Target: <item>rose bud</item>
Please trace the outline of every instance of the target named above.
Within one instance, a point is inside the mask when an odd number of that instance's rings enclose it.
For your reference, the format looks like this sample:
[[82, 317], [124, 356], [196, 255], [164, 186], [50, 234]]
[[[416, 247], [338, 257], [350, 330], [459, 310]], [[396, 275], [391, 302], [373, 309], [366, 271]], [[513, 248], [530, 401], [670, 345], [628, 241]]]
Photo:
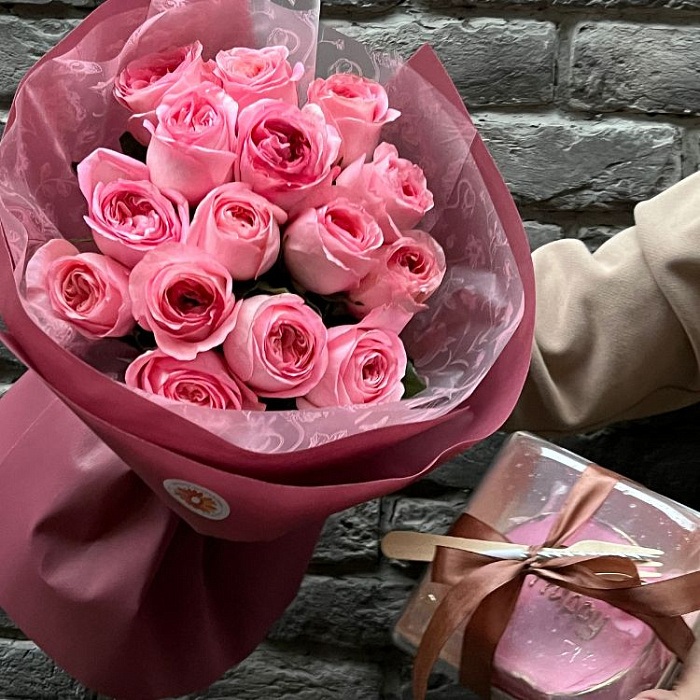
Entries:
[[293, 294], [282, 294], [274, 296], [257, 295], [237, 303], [234, 329], [226, 339], [222, 348], [230, 369], [260, 396], [271, 398], [291, 398], [305, 395], [316, 385], [326, 370], [328, 359], [326, 345], [327, 331], [320, 317], [312, 309], [305, 305], [302, 298]]
[[265, 405], [259, 402], [255, 394], [231, 373], [222, 357], [214, 351], [202, 352], [192, 360], [184, 361], [169, 356], [160, 350], [154, 350], [145, 353], [132, 362], [127, 369], [125, 379], [127, 385], [175, 401], [216, 409], [265, 411]]
[[241, 112], [238, 123], [239, 159], [237, 166], [238, 179], [249, 184], [252, 189], [287, 211], [294, 207], [298, 209], [319, 205], [328, 198], [332, 181], [339, 169], [334, 167], [341, 141], [336, 129], [327, 123], [319, 107], [307, 104], [303, 109], [278, 101], [262, 100], [249, 106]]
[[[404, 387], [401, 381], [406, 372], [407, 358], [404, 346], [398, 334], [405, 324], [406, 315], [397, 309], [382, 309], [378, 315], [376, 311], [358, 324], [334, 327], [328, 330], [328, 366], [321, 380], [307, 395], [296, 402], [299, 409], [357, 405], [373, 405], [400, 400], [404, 393]], [[396, 321], [393, 328], [387, 328], [385, 320], [388, 315]], [[380, 327], [374, 327], [378, 316], [382, 317]]]
[[197, 354], [220, 345], [231, 330], [235, 322], [234, 311], [235, 301], [232, 291], [232, 279], [226, 268], [209, 254], [192, 246], [167, 244], [148, 254], [132, 271], [129, 284], [134, 316], [141, 327], [154, 333], [157, 345], [164, 353], [181, 360], [192, 360]]
[[196, 204], [212, 189], [232, 179], [236, 148], [235, 132], [238, 109], [237, 103], [220, 88], [209, 82], [203, 82], [180, 91], [176, 90], [168, 92], [156, 110], [157, 124], [148, 147], [146, 162], [150, 170], [153, 182], [159, 186], [175, 189], [183, 194], [190, 204]]
[[187, 46], [172, 48], [150, 54], [132, 61], [120, 72], [115, 80], [114, 89], [115, 98], [134, 114], [129, 121], [129, 131], [142, 143], [147, 144], [150, 139], [150, 134], [143, 126], [143, 122], [147, 120], [155, 125], [155, 110], [166, 92], [174, 87], [184, 79], [192, 77], [198, 78], [206, 74], [207, 69], [201, 58], [202, 46], [198, 41]]
[[208, 252], [226, 267], [234, 280], [253, 280], [271, 268], [276, 261], [280, 247], [280, 225], [286, 223], [287, 217], [285, 212], [253, 192], [245, 183], [227, 183], [215, 189], [204, 198], [197, 208], [186, 241]]
[[30, 302], [49, 309], [54, 316], [68, 323], [82, 335], [89, 338], [121, 337], [127, 335], [135, 325], [131, 311], [131, 301], [128, 288], [129, 270], [110, 258], [96, 253], [80, 253], [75, 246], [63, 239], [53, 239], [44, 244], [31, 258], [26, 268], [27, 297]]
[[221, 82], [225, 91], [237, 102], [241, 110], [258, 100], [265, 99], [279, 100], [294, 105], [298, 105], [297, 84], [304, 74], [304, 67], [302, 63], [296, 63], [293, 69], [287, 59], [290, 51], [284, 46], [272, 46], [259, 49], [238, 47], [225, 51], [221, 51], [216, 55], [213, 73]]
[[349, 292], [351, 310], [362, 318], [372, 309], [389, 304], [399, 305], [414, 312], [424, 309], [424, 303], [441, 284], [446, 268], [444, 252], [435, 239], [427, 233], [415, 230], [403, 232], [402, 237], [379, 251], [378, 264], [367, 277], [362, 280], [358, 288]]
[[323, 207], [306, 210], [287, 227], [283, 240], [284, 260], [293, 278], [307, 290], [325, 295], [354, 289], [376, 263], [374, 252], [382, 246], [383, 236], [378, 223], [367, 213], [363, 207], [344, 198], [338, 198]]
[[388, 215], [399, 230], [412, 229], [434, 205], [432, 193], [428, 190], [425, 175], [419, 166], [399, 157], [396, 147], [384, 141], [375, 149], [372, 162], [363, 165], [357, 160], [338, 177], [337, 184], [356, 192], [361, 192], [367, 208], [382, 224], [386, 236], [389, 231], [382, 221], [382, 215]]
[[128, 267], [132, 267], [148, 252], [164, 243], [181, 241], [189, 226], [189, 213], [186, 200], [176, 190], [160, 189], [151, 182], [147, 166], [125, 155], [106, 149], [97, 149], [78, 165], [78, 177], [80, 188], [88, 204], [88, 215], [85, 219], [92, 230], [95, 242], [102, 252]]
[[327, 120], [337, 128], [342, 140], [340, 155], [346, 166], [363, 155], [366, 160], [368, 154], [372, 153], [379, 143], [381, 129], [386, 124], [395, 120], [400, 116], [400, 112], [389, 108], [387, 94], [383, 86], [372, 80], [352, 74], [337, 73], [325, 79], [319, 78], [312, 82], [308, 89], [308, 101], [318, 105], [322, 110]]

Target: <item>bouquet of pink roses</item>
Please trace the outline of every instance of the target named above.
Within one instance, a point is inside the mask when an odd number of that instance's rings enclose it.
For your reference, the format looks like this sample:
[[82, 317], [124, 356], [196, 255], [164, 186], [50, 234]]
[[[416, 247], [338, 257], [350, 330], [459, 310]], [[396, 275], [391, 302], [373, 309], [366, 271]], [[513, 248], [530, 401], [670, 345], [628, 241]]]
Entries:
[[252, 651], [294, 597], [325, 519], [334, 512], [407, 486], [444, 459], [488, 436], [505, 421], [516, 400], [528, 369], [534, 318], [534, 284], [527, 240], [511, 197], [442, 65], [428, 47], [407, 60], [378, 54], [318, 23], [318, 4], [239, 0], [106, 0], [28, 73], [16, 94], [0, 149], [0, 310], [6, 327], [1, 338], [30, 369], [0, 403], [0, 558], [13, 564], [0, 569], [0, 607], [65, 669], [89, 687], [119, 698], [173, 697], [204, 686]]
[[[374, 404], [399, 400], [403, 395], [408, 355], [398, 334], [439, 286], [445, 272], [445, 256], [436, 239], [415, 227], [434, 204], [421, 167], [399, 156], [396, 146], [379, 140], [382, 127], [401, 115], [389, 105], [383, 85], [352, 73], [315, 79], [308, 87], [306, 104], [300, 108], [297, 87], [305, 72], [303, 64], [290, 65], [286, 46], [228, 48], [205, 63], [201, 42], [133, 59], [115, 78], [114, 97], [134, 114], [128, 121], [137, 140], [124, 133], [121, 146], [141, 158], [99, 147], [77, 165], [77, 178], [88, 209], [86, 220], [99, 252], [82, 252], [66, 238], [51, 239], [36, 251], [26, 267], [28, 300], [87, 338], [129, 338], [137, 348], [147, 350], [131, 363], [124, 374], [128, 385], [170, 399], [213, 408], [258, 411], [270, 405], [310, 408]], [[421, 387], [412, 372], [411, 391]]]

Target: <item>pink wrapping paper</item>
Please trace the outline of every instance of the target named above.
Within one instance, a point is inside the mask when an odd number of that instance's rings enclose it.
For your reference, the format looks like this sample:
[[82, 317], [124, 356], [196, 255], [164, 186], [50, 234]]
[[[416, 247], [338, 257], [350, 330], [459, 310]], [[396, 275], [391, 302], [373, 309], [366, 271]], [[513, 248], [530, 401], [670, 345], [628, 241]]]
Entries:
[[84, 207], [70, 166], [99, 144], [114, 147], [128, 116], [110, 97], [111, 81], [127, 60], [147, 52], [200, 38], [207, 48], [284, 43], [307, 67], [306, 81], [313, 76], [318, 9], [256, 3], [254, 11], [238, 0], [187, 0], [158, 7], [141, 0], [107, 0], [27, 75], [18, 92], [0, 149], [0, 286], [0, 310], [7, 327], [6, 344], [32, 369], [0, 403], [0, 477], [0, 556], [13, 562], [12, 572], [0, 572], [0, 602], [17, 624], [77, 679], [98, 691], [121, 698], [148, 698], [182, 694], [203, 687], [250, 653], [295, 594], [324, 519], [334, 512], [407, 486], [447, 457], [488, 436], [504, 422], [515, 403], [528, 369], [534, 317], [534, 282], [526, 239], [514, 203], [444, 70], [430, 48], [423, 49], [404, 67], [396, 59], [379, 57], [331, 31], [324, 31], [318, 49], [319, 72], [351, 68], [385, 81], [393, 104], [404, 111], [403, 126], [389, 129], [386, 138], [399, 144], [403, 155], [420, 161], [436, 194], [436, 209], [425, 225], [445, 248], [451, 273], [441, 291], [407, 331], [406, 342], [429, 386], [425, 395], [381, 409], [280, 412], [256, 416], [243, 412], [218, 412], [160, 403], [115, 381], [124, 347], [117, 343], [82, 344], [67, 327], [50, 323], [23, 300], [21, 279], [26, 261], [40, 243], [57, 236], [85, 238]]

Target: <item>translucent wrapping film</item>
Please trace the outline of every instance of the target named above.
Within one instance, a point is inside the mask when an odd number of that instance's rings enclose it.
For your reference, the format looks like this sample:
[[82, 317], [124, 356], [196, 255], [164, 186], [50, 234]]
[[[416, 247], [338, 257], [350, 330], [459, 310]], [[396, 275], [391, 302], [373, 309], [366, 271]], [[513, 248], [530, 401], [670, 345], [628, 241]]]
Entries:
[[[429, 420], [445, 414], [468, 398], [493, 364], [521, 321], [524, 305], [523, 287], [502, 223], [470, 150], [476, 132], [468, 118], [425, 78], [395, 57], [373, 54], [357, 42], [325, 27], [318, 35], [318, 7], [287, 7], [269, 2], [230, 0], [196, 0], [182, 3], [151, 3], [148, 9], [126, 5], [107, 22], [95, 26], [74, 46], [62, 47], [27, 77], [15, 101], [12, 117], [0, 147], [0, 218], [14, 257], [18, 283], [27, 260], [43, 242], [58, 237], [90, 241], [90, 230], [82, 219], [87, 210], [72, 166], [100, 146], [119, 150], [119, 137], [125, 130], [129, 114], [112, 96], [113, 79], [129, 61], [152, 52], [198, 40], [205, 45], [205, 59], [230, 47], [284, 44], [290, 49], [290, 62], [302, 61], [307, 69], [304, 86], [314, 74], [324, 76], [337, 71], [353, 71], [381, 81], [387, 88], [391, 106], [401, 111], [401, 118], [385, 127], [382, 138], [396, 145], [401, 155], [421, 165], [435, 197], [435, 206], [420, 225], [438, 240], [446, 252], [447, 271], [444, 283], [428, 303], [428, 310], [416, 315], [403, 336], [409, 354], [429, 388], [412, 399], [371, 407], [347, 407], [304, 412], [223, 412], [160, 400], [166, 407], [244, 449], [266, 453], [298, 450], [375, 428]], [[110, 376], [121, 377], [134, 351], [119, 341], [87, 341], [64, 322], [44, 317], [38, 307], [30, 311], [49, 335]], [[89, 241], [81, 249], [94, 249]]]

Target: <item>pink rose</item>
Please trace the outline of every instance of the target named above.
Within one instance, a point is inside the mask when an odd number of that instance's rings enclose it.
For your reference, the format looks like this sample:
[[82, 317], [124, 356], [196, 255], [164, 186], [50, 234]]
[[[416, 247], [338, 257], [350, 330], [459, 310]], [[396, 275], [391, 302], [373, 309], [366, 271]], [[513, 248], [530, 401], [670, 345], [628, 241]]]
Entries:
[[406, 372], [407, 358], [404, 346], [398, 334], [405, 324], [406, 316], [401, 310], [387, 308], [372, 312], [369, 316], [358, 324], [334, 327], [328, 330], [328, 367], [320, 381], [306, 396], [297, 400], [297, 407], [301, 409], [321, 407], [380, 404], [400, 400], [404, 393], [404, 387], [401, 381]]
[[335, 125], [342, 139], [341, 154], [343, 162], [347, 165], [362, 156], [367, 157], [378, 145], [382, 126], [400, 117], [400, 112], [389, 108], [387, 92], [379, 83], [357, 75], [338, 73], [326, 79], [319, 78], [312, 82], [308, 89], [308, 101], [319, 105], [328, 121]]
[[238, 129], [239, 146], [238, 179], [249, 184], [252, 189], [287, 211], [294, 207], [300, 208], [303, 200], [307, 206], [315, 206], [322, 203], [329, 193], [331, 183], [339, 169], [334, 167], [341, 141], [336, 129], [327, 123], [319, 107], [315, 105], [306, 105], [303, 109], [278, 101], [262, 100], [244, 109], [239, 116]]
[[133, 306], [133, 314], [140, 326], [154, 333], [157, 346], [167, 354], [181, 360], [191, 360], [199, 353], [220, 345], [231, 330], [235, 322], [234, 310], [235, 300], [232, 291], [232, 280], [226, 268], [207, 253], [191, 246], [168, 244], [148, 254], [132, 271], [129, 283]]
[[114, 95], [119, 102], [135, 113], [145, 113], [155, 109], [165, 93], [175, 85], [187, 73], [196, 69], [202, 54], [202, 46], [198, 41], [190, 45], [166, 50], [150, 54], [132, 61], [117, 76], [114, 87]]
[[298, 105], [297, 84], [304, 74], [304, 67], [302, 63], [296, 63], [293, 69], [287, 60], [289, 52], [285, 46], [272, 46], [260, 49], [238, 47], [218, 53], [215, 59], [214, 75], [221, 80], [224, 89], [239, 105], [240, 110], [261, 99], [279, 100], [294, 105]]
[[284, 211], [253, 192], [245, 183], [227, 183], [210, 192], [197, 208], [186, 241], [210, 253], [227, 268], [233, 278], [237, 280], [248, 280], [256, 278], [271, 268], [277, 258], [280, 247], [280, 225], [286, 223], [287, 217]]
[[205, 63], [201, 60], [202, 46], [198, 41], [190, 45], [166, 50], [150, 54], [132, 61], [121, 72], [114, 82], [114, 97], [134, 114], [129, 121], [129, 130], [142, 143], [147, 144], [151, 136], [143, 127], [143, 122], [147, 120], [155, 125], [155, 110], [165, 93], [185, 78], [204, 75], [206, 71]]
[[372, 162], [364, 165], [357, 161], [349, 167], [338, 177], [337, 184], [356, 192], [362, 192], [368, 209], [379, 219], [382, 212], [389, 216], [399, 230], [412, 229], [434, 205], [432, 193], [428, 190], [425, 175], [419, 166], [399, 157], [396, 147], [384, 141], [375, 149]]
[[132, 362], [127, 369], [125, 379], [127, 385], [172, 400], [217, 409], [264, 411], [266, 406], [259, 402], [255, 394], [230, 372], [223, 359], [214, 350], [201, 353], [191, 360], [185, 361], [170, 357], [160, 350], [154, 350], [145, 353]]
[[272, 398], [291, 398], [305, 395], [316, 385], [325, 372], [328, 360], [326, 345], [327, 331], [320, 317], [312, 309], [305, 305], [302, 298], [293, 294], [282, 294], [274, 296], [258, 295], [239, 302], [236, 307], [236, 317], [234, 329], [225, 341], [223, 348], [226, 359], [232, 371], [260, 396]]
[[424, 303], [440, 285], [444, 276], [446, 267], [444, 252], [435, 239], [424, 231], [405, 231], [400, 239], [380, 250], [378, 265], [369, 275], [362, 280], [358, 288], [349, 293], [352, 310], [359, 316], [365, 316], [371, 309], [388, 304], [395, 304], [414, 311], [418, 311], [424, 308]]
[[148, 147], [146, 160], [154, 183], [161, 187], [172, 188], [182, 193], [191, 204], [196, 204], [212, 189], [232, 179], [236, 148], [235, 132], [238, 109], [237, 103], [220, 88], [209, 82], [203, 82], [196, 85], [186, 87], [183, 91], [175, 90], [168, 92], [156, 110], [158, 122]]
[[382, 246], [383, 236], [378, 223], [367, 213], [363, 207], [344, 198], [336, 198], [329, 204], [317, 209], [306, 210], [286, 228], [283, 242], [285, 262], [293, 278], [307, 290], [321, 294], [331, 294], [355, 288], [377, 262], [374, 252]]
[[52, 239], [39, 248], [28, 263], [26, 271], [27, 295], [30, 302], [50, 309], [55, 316], [71, 324], [79, 333], [89, 338], [121, 337], [127, 335], [134, 325], [128, 286], [129, 270], [108, 257], [94, 253], [80, 253], [76, 247], [64, 239]]
[[85, 219], [92, 230], [95, 242], [102, 252], [131, 268], [149, 251], [167, 242], [181, 241], [189, 226], [189, 212], [186, 200], [177, 191], [157, 188], [150, 180], [149, 170], [143, 163], [119, 153], [105, 149], [97, 149], [78, 165], [78, 177], [80, 188], [88, 203], [88, 215]]

